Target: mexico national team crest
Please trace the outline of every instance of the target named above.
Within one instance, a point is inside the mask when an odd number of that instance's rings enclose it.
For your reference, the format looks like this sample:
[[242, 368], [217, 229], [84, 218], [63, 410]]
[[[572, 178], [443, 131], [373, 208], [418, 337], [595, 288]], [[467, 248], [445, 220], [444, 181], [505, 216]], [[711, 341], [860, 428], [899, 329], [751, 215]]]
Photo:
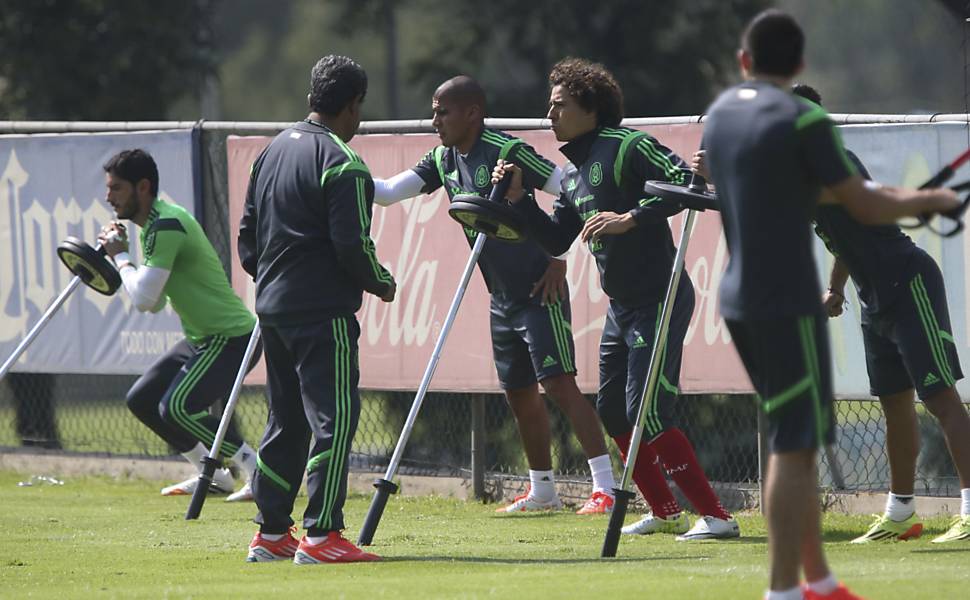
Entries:
[[475, 173], [475, 183], [476, 187], [482, 188], [486, 187], [490, 180], [489, 174], [487, 169], [485, 165], [480, 165], [477, 169]]
[[594, 162], [590, 169], [589, 174], [589, 181], [592, 186], [598, 186], [601, 182], [603, 177], [602, 166], [600, 162]]

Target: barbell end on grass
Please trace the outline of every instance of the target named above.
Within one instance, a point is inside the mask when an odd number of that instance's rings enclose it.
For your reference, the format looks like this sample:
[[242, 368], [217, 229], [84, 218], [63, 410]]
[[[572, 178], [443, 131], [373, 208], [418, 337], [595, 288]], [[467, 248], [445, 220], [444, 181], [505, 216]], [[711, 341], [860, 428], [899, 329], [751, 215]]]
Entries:
[[185, 520], [193, 520], [199, 518], [203, 506], [216, 469], [220, 465], [219, 461], [208, 456], [204, 456], [202, 460], [203, 468], [198, 481], [185, 516]]
[[617, 550], [622, 528], [628, 508], [629, 502], [635, 498], [635, 492], [617, 488], [613, 488], [613, 492], [615, 501], [611, 514], [601, 553], [601, 558], [612, 558], [616, 556]]
[[375, 480], [373, 484], [377, 491], [375, 493], [360, 532], [357, 544], [360, 546], [366, 546], [371, 544], [378, 525], [380, 521], [388, 499], [390, 495], [396, 493], [399, 487], [391, 481], [381, 478]]

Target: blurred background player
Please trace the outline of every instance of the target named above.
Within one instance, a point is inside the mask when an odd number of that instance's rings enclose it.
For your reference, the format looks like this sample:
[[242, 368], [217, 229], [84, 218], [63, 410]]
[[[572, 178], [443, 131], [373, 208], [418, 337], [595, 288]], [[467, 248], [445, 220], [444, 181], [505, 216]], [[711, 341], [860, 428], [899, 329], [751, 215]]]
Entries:
[[[238, 372], [256, 320], [233, 291], [218, 256], [198, 222], [184, 208], [158, 198], [159, 174], [153, 158], [141, 149], [121, 151], [105, 164], [107, 199], [119, 219], [130, 220], [139, 226], [143, 265], [136, 266], [129, 254], [125, 225], [116, 221], [104, 227], [98, 239], [118, 267], [126, 291], [137, 311], [159, 312], [168, 301], [180, 318], [186, 338], [174, 345], [137, 380], [126, 396], [129, 410], [201, 472], [203, 457], [207, 455], [220, 421], [208, 412], [210, 406], [228, 396]], [[232, 430], [228, 431], [219, 451], [220, 457], [231, 460], [247, 476], [245, 485], [226, 499], [230, 501], [252, 500], [251, 483], [256, 467], [256, 452]], [[217, 469], [210, 488], [217, 493], [231, 493], [235, 483], [227, 469]], [[197, 475], [161, 490], [162, 495], [191, 495], [199, 481]], [[258, 361], [258, 352], [251, 365]]]
[[[929, 412], [938, 419], [961, 483], [961, 509], [950, 530], [933, 542], [970, 541], [970, 418], [954, 385], [963, 376], [952, 334], [943, 276], [936, 262], [895, 225], [864, 225], [852, 217], [841, 205], [819, 205], [815, 217], [815, 231], [835, 257], [827, 290], [823, 294], [823, 303], [829, 317], [842, 315], [845, 298], [844, 285], [851, 274], [861, 302], [861, 321], [871, 393], [879, 398], [886, 417], [886, 446], [890, 469], [890, 488], [884, 512], [855, 543], [920, 537], [923, 527], [914, 502], [915, 472], [920, 443], [919, 426], [914, 400], [914, 389]], [[821, 96], [813, 87], [800, 83], [792, 88], [795, 94], [821, 106]], [[872, 178], [854, 152], [845, 151], [860, 175], [867, 180]]]
[[[769, 457], [765, 495], [770, 566], [769, 600], [812, 598], [850, 599], [858, 597], [839, 584], [829, 569], [822, 549], [816, 463], [816, 448], [834, 441], [834, 421], [828, 339], [812, 247], [810, 222], [824, 185], [830, 193], [820, 201], [841, 203], [854, 218], [866, 224], [890, 223], [900, 217], [950, 209], [959, 205], [954, 193], [943, 190], [914, 191], [868, 188], [846, 156], [837, 130], [823, 109], [790, 94], [791, 79], [803, 68], [804, 35], [792, 16], [771, 9], [755, 16], [744, 32], [738, 57], [744, 82], [722, 93], [709, 109], [702, 145], [706, 150], [706, 170], [716, 186], [730, 259], [720, 287], [720, 308], [767, 417]], [[800, 588], [800, 571], [804, 572], [807, 585]]]
[[[240, 263], [256, 281], [256, 307], [265, 349], [269, 418], [259, 451], [259, 470], [253, 484], [260, 528], [250, 544], [247, 561], [258, 562], [292, 558], [296, 564], [372, 561], [379, 557], [363, 551], [343, 537], [349, 456], [360, 413], [358, 350], [360, 329], [356, 316], [364, 290], [391, 303], [397, 287], [390, 273], [378, 262], [370, 230], [374, 186], [368, 168], [347, 144], [357, 132], [368, 79], [362, 67], [348, 57], [331, 55], [320, 59], [312, 69], [308, 118], [279, 133], [253, 163], [238, 240]], [[308, 502], [301, 522], [307, 533], [298, 543], [291, 534], [293, 505], [306, 471]]]
[[[551, 437], [549, 416], [536, 381], [567, 417], [587, 457], [593, 479], [593, 493], [578, 512], [582, 514], [610, 513], [613, 505], [612, 489], [615, 485], [610, 459], [596, 412], [577, 387], [575, 359], [565, 261], [561, 258], [551, 258], [534, 240], [513, 243], [487, 239], [478, 262], [490, 294], [490, 325], [494, 359], [501, 387], [514, 414], [529, 466], [530, 488], [498, 512], [515, 512], [561, 508], [561, 503], [556, 492], [550, 451]], [[485, 126], [486, 104], [484, 89], [471, 77], [459, 76], [440, 84], [432, 99], [433, 124], [443, 144], [429, 151], [416, 166], [387, 180], [375, 180], [375, 202], [385, 206], [422, 193], [430, 193], [444, 186], [450, 201], [456, 194], [471, 193], [487, 197], [491, 190], [491, 172], [498, 159], [507, 159], [523, 166], [526, 186], [558, 194], [561, 171], [522, 140]], [[465, 233], [470, 246], [474, 244], [478, 232], [466, 227]]]
[[[596, 409], [606, 429], [625, 457], [638, 413], [659, 318], [676, 254], [667, 218], [677, 212], [643, 192], [646, 180], [663, 180], [683, 185], [688, 168], [679, 157], [648, 134], [619, 126], [623, 115], [623, 94], [613, 75], [600, 64], [572, 58], [559, 62], [548, 76], [551, 88], [548, 117], [558, 141], [569, 142], [560, 149], [568, 160], [551, 219], [522, 187], [522, 167], [501, 161], [495, 170], [496, 178], [511, 170], [513, 178], [507, 197], [528, 220], [533, 236], [551, 254], [564, 252], [578, 235], [596, 259], [603, 290], [611, 298], [600, 343], [600, 383]], [[657, 390], [648, 402], [646, 423], [633, 478], [652, 511], [637, 523], [623, 528], [625, 534], [677, 533], [684, 540], [738, 537], [739, 526], [715, 495], [687, 437], [673, 423], [672, 411], [677, 398], [683, 343], [694, 305], [694, 289], [686, 272], [680, 279]], [[693, 527], [671, 492], [661, 467], [668, 473], [701, 516]]]

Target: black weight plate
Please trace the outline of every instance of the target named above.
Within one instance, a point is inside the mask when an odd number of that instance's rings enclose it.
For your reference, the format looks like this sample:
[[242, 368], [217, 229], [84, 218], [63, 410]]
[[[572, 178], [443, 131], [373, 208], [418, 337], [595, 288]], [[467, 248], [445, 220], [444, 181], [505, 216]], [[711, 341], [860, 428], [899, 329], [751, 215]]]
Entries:
[[465, 194], [455, 196], [449, 208], [448, 212], [451, 217], [460, 223], [491, 238], [512, 242], [520, 242], [526, 239], [525, 227], [521, 217], [509, 206], [490, 201], [478, 196]]
[[644, 187], [645, 191], [668, 201], [677, 202], [681, 204], [686, 208], [698, 211], [711, 210], [716, 210], [717, 195], [703, 191], [695, 191], [683, 186], [661, 181], [647, 181]]
[[121, 285], [121, 277], [117, 270], [108, 259], [85, 242], [73, 237], [69, 237], [57, 247], [57, 254], [68, 270], [80, 278], [85, 285], [104, 295], [110, 296], [114, 294]]

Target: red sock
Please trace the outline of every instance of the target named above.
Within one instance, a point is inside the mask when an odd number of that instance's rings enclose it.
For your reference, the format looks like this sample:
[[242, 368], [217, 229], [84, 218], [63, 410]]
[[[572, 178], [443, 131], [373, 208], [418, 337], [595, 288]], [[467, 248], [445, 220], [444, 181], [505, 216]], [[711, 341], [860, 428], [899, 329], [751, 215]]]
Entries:
[[[633, 471], [632, 478], [653, 512], [654, 516], [664, 518], [681, 512], [681, 508], [671, 492], [661, 469], [657, 454], [649, 444], [641, 441]], [[632, 434], [631, 432], [613, 438], [619, 449], [625, 463]]]
[[727, 519], [732, 517], [722, 506], [697, 459], [693, 446], [682, 431], [676, 428], [672, 428], [665, 431], [651, 443], [668, 473], [694, 507], [701, 515]]

